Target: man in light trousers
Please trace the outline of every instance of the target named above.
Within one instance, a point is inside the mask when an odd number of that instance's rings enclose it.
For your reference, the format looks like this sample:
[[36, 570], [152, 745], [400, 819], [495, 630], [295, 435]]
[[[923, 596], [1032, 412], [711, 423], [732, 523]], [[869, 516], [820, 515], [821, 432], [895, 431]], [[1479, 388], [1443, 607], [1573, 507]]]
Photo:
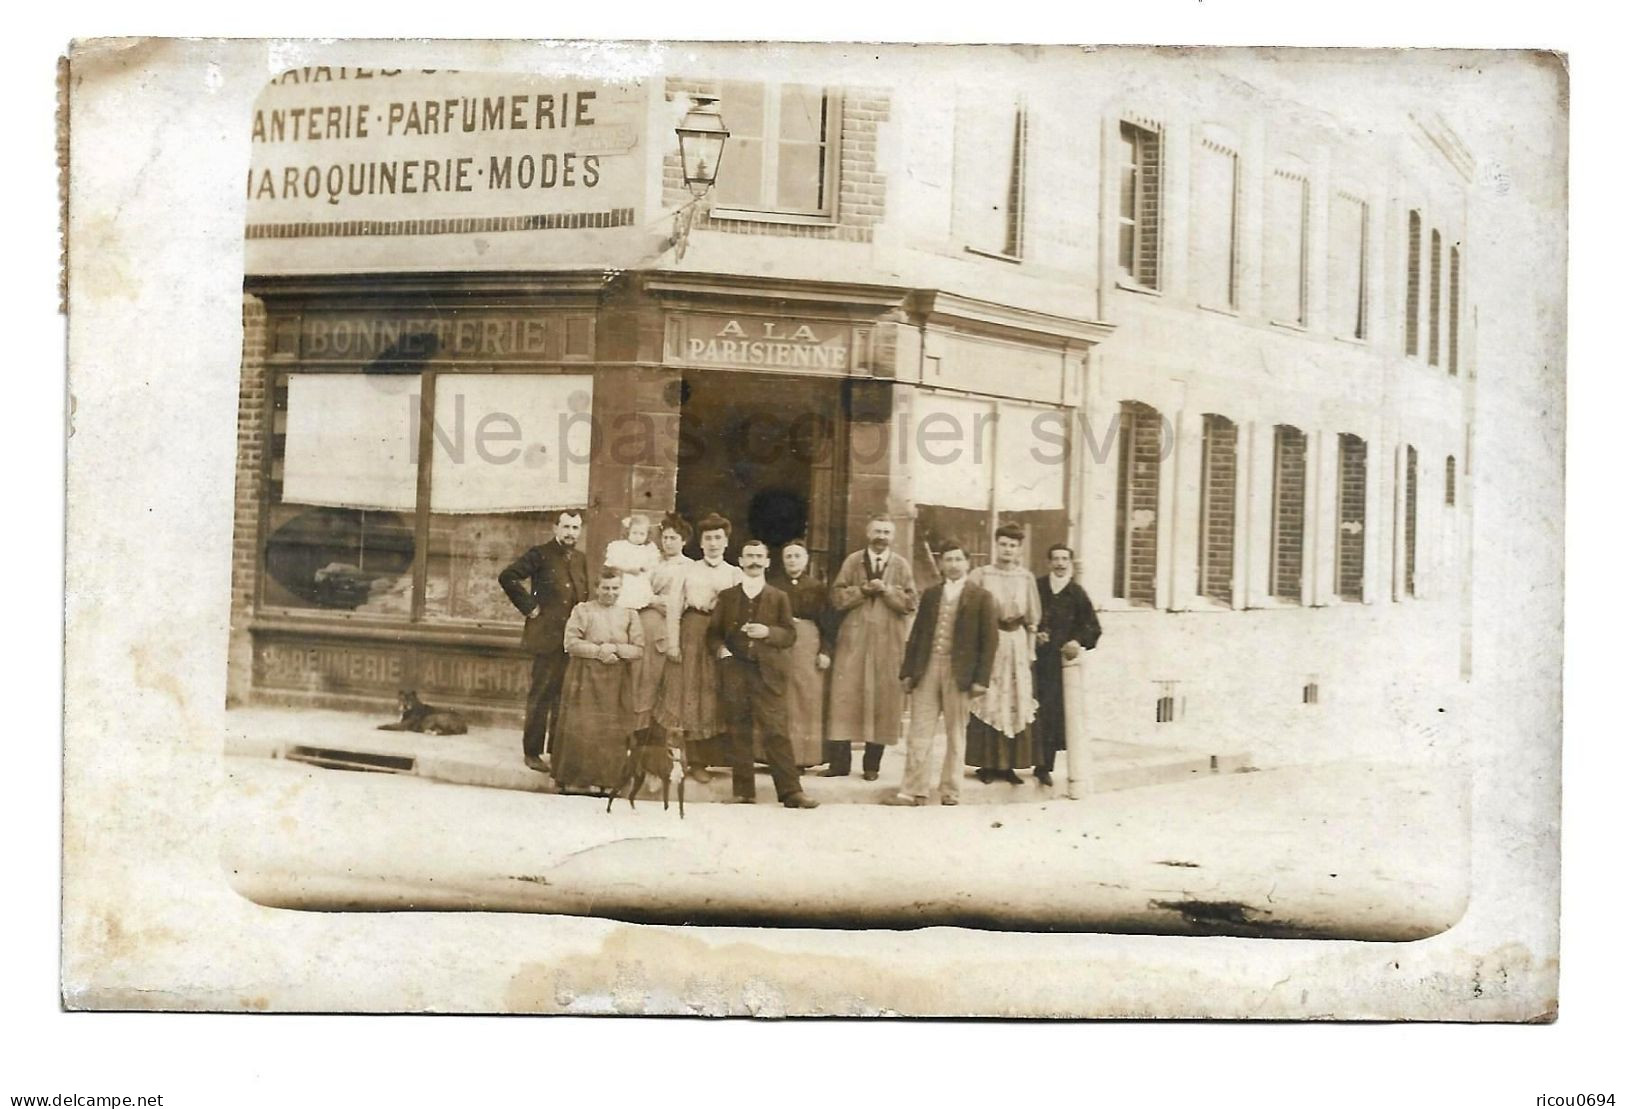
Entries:
[[900, 677], [904, 691], [912, 698], [902, 790], [884, 799], [884, 804], [915, 806], [929, 803], [933, 739], [939, 718], [945, 723], [945, 745], [940, 784], [942, 805], [957, 805], [965, 764], [965, 734], [972, 701], [987, 691], [999, 638], [997, 603], [989, 592], [965, 580], [970, 558], [960, 544], [950, 541], [938, 553], [938, 563], [945, 580], [925, 591], [906, 647]]

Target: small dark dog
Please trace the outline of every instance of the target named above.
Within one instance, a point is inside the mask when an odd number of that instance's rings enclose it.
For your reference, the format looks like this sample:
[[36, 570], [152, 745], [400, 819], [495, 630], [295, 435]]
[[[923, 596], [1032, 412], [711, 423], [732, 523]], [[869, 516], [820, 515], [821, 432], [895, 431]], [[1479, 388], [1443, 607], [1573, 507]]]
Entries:
[[415, 691], [401, 691], [398, 700], [400, 721], [381, 725], [378, 730], [410, 731], [436, 735], [458, 735], [467, 733], [467, 724], [462, 715], [454, 710], [429, 705], [419, 700]]
[[686, 779], [686, 768], [680, 750], [674, 760], [674, 749], [659, 741], [640, 744], [634, 740], [622, 771], [620, 785], [610, 793], [606, 813], [612, 810], [614, 799], [624, 792], [631, 807], [635, 810], [635, 797], [652, 775], [660, 781], [663, 809], [669, 809], [671, 781], [675, 770], [677, 778], [677, 793], [680, 819], [684, 818], [684, 786]]

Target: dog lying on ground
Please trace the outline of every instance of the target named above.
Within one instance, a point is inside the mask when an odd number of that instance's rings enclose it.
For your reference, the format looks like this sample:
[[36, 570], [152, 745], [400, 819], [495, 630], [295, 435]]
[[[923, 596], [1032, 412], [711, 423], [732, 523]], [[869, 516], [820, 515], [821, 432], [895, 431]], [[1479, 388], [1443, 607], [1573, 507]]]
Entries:
[[610, 812], [617, 796], [624, 792], [631, 807], [635, 810], [635, 797], [652, 776], [660, 782], [663, 809], [669, 809], [670, 787], [675, 773], [680, 819], [684, 818], [684, 788], [686, 775], [681, 752], [659, 742], [640, 745], [634, 744], [629, 750], [621, 775], [620, 785], [610, 792], [606, 812]]

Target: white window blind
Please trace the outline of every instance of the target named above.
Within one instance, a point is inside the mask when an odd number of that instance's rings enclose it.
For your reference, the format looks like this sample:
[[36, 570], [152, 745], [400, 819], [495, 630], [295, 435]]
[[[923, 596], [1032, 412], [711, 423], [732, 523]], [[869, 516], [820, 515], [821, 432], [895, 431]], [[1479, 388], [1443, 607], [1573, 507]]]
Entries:
[[412, 511], [416, 503], [417, 467], [412, 447], [419, 418], [420, 375], [344, 374], [299, 374], [289, 375], [282, 501], [313, 506]]
[[998, 507], [1001, 513], [1065, 509], [1065, 450], [1056, 440], [1068, 433], [1063, 411], [1039, 406], [1000, 402], [996, 440]]
[[954, 200], [954, 218], [958, 237], [972, 249], [1013, 257], [1021, 257], [1025, 199], [1027, 116], [1020, 103], [967, 92], [961, 94], [956, 113]]
[[1368, 225], [1368, 209], [1365, 201], [1340, 192], [1333, 198], [1332, 211], [1329, 304], [1333, 334], [1345, 338], [1364, 338], [1366, 334], [1365, 314]]
[[1304, 258], [1308, 204], [1308, 181], [1296, 173], [1277, 171], [1270, 176], [1267, 200], [1265, 256], [1265, 280], [1268, 317], [1274, 321], [1302, 325], [1305, 321]]
[[921, 391], [916, 393], [911, 424], [907, 429], [909, 458], [913, 473], [914, 499], [917, 504], [985, 511], [991, 507], [993, 448], [992, 405], [988, 402], [952, 394]]
[[435, 412], [436, 426], [430, 500], [431, 510], [442, 513], [493, 513], [535, 511], [579, 507], [587, 503], [591, 445], [592, 375], [493, 374], [489, 375], [443, 374], [436, 379]]
[[1213, 307], [1235, 307], [1235, 289], [1238, 156], [1233, 150], [1205, 139], [1199, 148], [1196, 178], [1196, 209], [1197, 213], [1195, 274], [1199, 303]]

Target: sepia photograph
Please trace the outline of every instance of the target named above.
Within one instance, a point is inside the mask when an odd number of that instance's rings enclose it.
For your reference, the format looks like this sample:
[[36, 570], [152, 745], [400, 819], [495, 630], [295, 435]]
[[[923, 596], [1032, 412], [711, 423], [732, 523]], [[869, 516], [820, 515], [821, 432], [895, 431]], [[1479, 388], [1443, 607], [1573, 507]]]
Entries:
[[[588, 914], [655, 923], [1004, 929], [1411, 940], [1454, 925], [1470, 898], [1466, 729], [1473, 684], [1473, 535], [1480, 291], [1499, 279], [1476, 223], [1474, 125], [1437, 109], [1419, 81], [1465, 60], [1370, 55], [1352, 105], [1323, 55], [1241, 51], [783, 48], [713, 47], [675, 53], [643, 78], [307, 65], [274, 76], [253, 106], [248, 165], [225, 747], [234, 814], [224, 856], [235, 889], [262, 905], [307, 909], [481, 909]], [[273, 813], [297, 792], [302, 834], [283, 835]], [[515, 823], [546, 831], [518, 850], [505, 831]]]
[[1550, 1023], [1558, 1014], [1569, 151], [1568, 60], [1545, 48], [1452, 50], [653, 40], [511, 41], [82, 39], [59, 69], [68, 373], [60, 1004], [66, 1011]]

